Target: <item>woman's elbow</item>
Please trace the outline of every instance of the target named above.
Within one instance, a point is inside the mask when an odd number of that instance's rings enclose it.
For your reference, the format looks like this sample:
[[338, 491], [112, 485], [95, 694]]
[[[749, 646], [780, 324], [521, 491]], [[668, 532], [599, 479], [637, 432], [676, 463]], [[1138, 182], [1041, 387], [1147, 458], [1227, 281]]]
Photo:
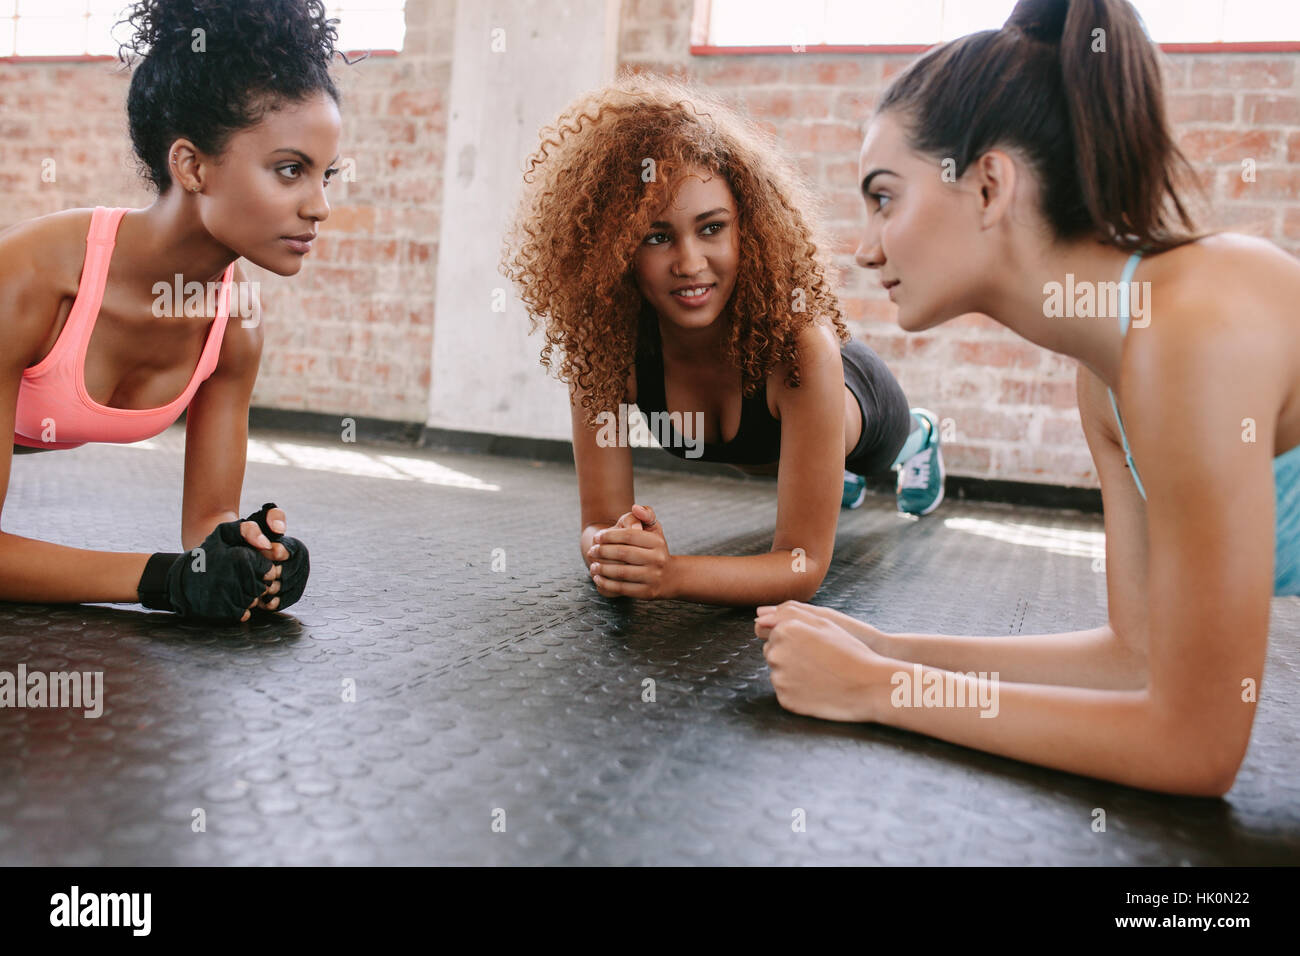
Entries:
[[1232, 788], [1245, 756], [1249, 740], [1248, 730], [1245, 738], [1238, 740], [1208, 741], [1183, 734], [1169, 751], [1177, 755], [1173, 786], [1169, 787], [1170, 792], [1188, 796], [1218, 798], [1227, 794]]
[[1236, 777], [1244, 760], [1245, 750], [1243, 746], [1239, 755], [1217, 760], [1207, 760], [1201, 766], [1194, 769], [1191, 776], [1194, 791], [1191, 795], [1216, 798], [1225, 796], [1234, 786]]
[[1220, 798], [1226, 795], [1234, 785], [1237, 769], [1194, 768], [1181, 775], [1179, 780], [1168, 791], [1176, 795], [1193, 797]]
[[821, 587], [828, 569], [827, 563], [808, 559], [801, 566], [796, 559], [794, 570], [792, 575], [793, 579], [789, 599], [804, 602], [810, 602]]

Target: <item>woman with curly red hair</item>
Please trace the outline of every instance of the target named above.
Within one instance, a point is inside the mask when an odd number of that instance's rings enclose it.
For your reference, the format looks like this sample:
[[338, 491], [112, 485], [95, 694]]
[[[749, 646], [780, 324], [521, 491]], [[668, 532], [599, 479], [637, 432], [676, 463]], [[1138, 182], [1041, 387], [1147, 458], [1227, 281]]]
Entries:
[[[560, 351], [559, 376], [570, 385], [574, 451], [581, 503], [581, 550], [597, 589], [604, 595], [742, 605], [813, 596], [829, 567], [839, 507], [860, 505], [865, 476], [899, 466], [899, 508], [918, 515], [931, 512], [942, 499], [942, 466], [935, 418], [920, 408], [911, 413], [900, 386], [879, 357], [861, 342], [850, 341], [832, 288], [808, 190], [759, 129], [719, 102], [662, 77], [629, 77], [576, 101], [543, 136], [524, 179], [527, 185], [503, 265], [536, 323], [545, 322], [544, 366]], [[635, 502], [626, 408], [633, 402], [656, 427], [662, 447], [680, 457], [727, 463], [751, 472], [776, 473], [779, 504], [771, 552], [753, 557], [673, 555], [652, 507]]]

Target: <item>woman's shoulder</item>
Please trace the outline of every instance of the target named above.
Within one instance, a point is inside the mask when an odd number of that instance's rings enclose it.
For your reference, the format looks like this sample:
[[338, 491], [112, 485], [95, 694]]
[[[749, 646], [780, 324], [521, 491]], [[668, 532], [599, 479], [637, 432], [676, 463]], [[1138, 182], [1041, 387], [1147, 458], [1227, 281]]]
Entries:
[[793, 389], [789, 384], [790, 362], [779, 362], [773, 367], [767, 378], [767, 402], [770, 413], [779, 420], [783, 417], [785, 409], [801, 405], [810, 409], [821, 408], [819, 394], [843, 390], [843, 373], [839, 339], [833, 326], [827, 321], [815, 321], [807, 324], [796, 335], [796, 360], [799, 371], [799, 386]]
[[1151, 257], [1148, 268], [1136, 271], [1133, 281], [1150, 284], [1145, 291], [1147, 312], [1139, 334], [1130, 333], [1125, 350], [1126, 389], [1152, 389], [1167, 381], [1175, 382], [1212, 373], [1220, 379], [1247, 380], [1255, 395], [1272, 400], [1300, 376], [1300, 335], [1296, 335], [1295, 309], [1300, 300], [1300, 262], [1266, 239], [1233, 233], [1217, 233]]
[[[1214, 306], [1271, 298], [1279, 302], [1296, 303], [1295, 294], [1300, 288], [1300, 261], [1267, 239], [1237, 233], [1224, 232], [1208, 235], [1150, 258], [1146, 276], [1152, 283], [1153, 292], [1170, 302], [1185, 305], [1192, 303]], [[1138, 272], [1136, 279], [1145, 278]]]
[[[796, 336], [796, 361], [799, 367], [801, 381], [805, 378], [808, 371], [815, 375], [817, 370], [839, 365], [841, 344], [834, 328], [829, 321], [811, 321], [799, 330]], [[790, 362], [779, 362], [771, 370], [768, 381], [770, 386], [783, 386], [789, 371]]]
[[35, 265], [34, 271], [45, 284], [71, 285], [71, 293], [75, 294], [84, 257], [93, 208], [74, 208], [20, 221], [0, 231], [0, 244], [7, 261], [16, 258], [25, 264]]
[[0, 231], [0, 335], [6, 353], [20, 356], [25, 367], [53, 332], [62, 300], [76, 296], [85, 249], [85, 238], [92, 210], [73, 209], [21, 221]]

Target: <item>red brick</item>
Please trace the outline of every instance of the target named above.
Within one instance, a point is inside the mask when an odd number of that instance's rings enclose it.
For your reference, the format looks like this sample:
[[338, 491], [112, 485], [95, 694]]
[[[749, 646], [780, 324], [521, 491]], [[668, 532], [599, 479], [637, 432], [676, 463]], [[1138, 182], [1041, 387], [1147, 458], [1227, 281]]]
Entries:
[[992, 470], [995, 477], [1009, 479], [1059, 484], [1080, 487], [1093, 487], [1096, 483], [1095, 467], [1085, 449], [1078, 452], [1050, 449], [1024, 443], [1003, 443], [995, 447]]
[[623, 16], [627, 21], [646, 22], [668, 20], [680, 21], [689, 19], [692, 13], [694, 0], [624, 0]]
[[1021, 369], [1033, 369], [1038, 367], [1042, 360], [1042, 349], [1029, 343], [1013, 342], [976, 342], [962, 341], [955, 344], [955, 359], [959, 362], [995, 367], [1013, 367]]
[[1175, 92], [1167, 95], [1168, 117], [1172, 124], [1203, 123], [1231, 123], [1235, 116], [1235, 97], [1232, 93]]
[[1243, 159], [1252, 158], [1258, 163], [1269, 161], [1281, 143], [1280, 134], [1274, 131], [1254, 130], [1230, 130], [1194, 128], [1181, 130], [1178, 137], [1179, 145], [1191, 161], [1238, 162]]
[[907, 352], [909, 359], [935, 362], [947, 359], [951, 351], [951, 340], [940, 332], [923, 332], [921, 333], [908, 333], [907, 341], [908, 345]]
[[993, 378], [987, 370], [958, 366], [949, 368], [941, 378], [938, 393], [939, 400], [949, 415], [953, 415], [953, 408], [962, 403], [983, 407], [988, 400], [990, 391], [995, 385]]
[[1077, 386], [1074, 380], [1066, 382], [1038, 382], [1033, 395], [1034, 404], [1045, 405], [1058, 409], [1072, 409], [1077, 408]]
[[415, 266], [428, 264], [433, 261], [432, 257], [436, 247], [434, 243], [420, 242], [411, 242], [406, 244], [407, 254], [402, 259], [403, 263]]
[[833, 113], [832, 106], [834, 93], [827, 89], [795, 89], [795, 116], [805, 120], [818, 120], [831, 118]]
[[900, 73], [916, 59], [918, 55], [894, 55], [879, 57], [881, 64], [881, 83], [887, 85], [896, 75]]
[[824, 55], [808, 56], [793, 54], [789, 57], [779, 57], [786, 65], [786, 79], [792, 84], [814, 84], [819, 86], [864, 88], [879, 85], [881, 71], [880, 58], [875, 56], [829, 57]]
[[643, 26], [637, 26], [625, 25], [621, 31], [620, 40], [620, 52], [624, 54], [632, 54], [650, 52], [654, 47], [651, 30]]
[[373, 234], [375, 229], [375, 210], [373, 206], [359, 205], [340, 205], [332, 208], [329, 218], [321, 226], [321, 232], [339, 234], [350, 233]]
[[907, 339], [906, 334], [899, 331], [894, 334], [888, 334], [875, 328], [864, 334], [857, 336], [888, 364], [902, 359], [906, 353], [907, 347]]
[[861, 226], [840, 225], [831, 227], [826, 231], [831, 241], [831, 250], [833, 254], [850, 256], [856, 251], [862, 240]]
[[864, 214], [864, 207], [861, 198], [851, 191], [841, 188], [824, 197], [825, 209], [825, 215], [828, 221], [861, 224]]
[[1038, 372], [1038, 377], [1045, 381], [1067, 381], [1073, 385], [1077, 378], [1079, 364], [1077, 360], [1071, 357], [1044, 349], [1043, 363]]
[[389, 115], [402, 116], [429, 116], [442, 111], [441, 93], [435, 90], [410, 90], [405, 89], [394, 92], [388, 101], [386, 111]]
[[787, 121], [792, 117], [798, 117], [795, 108], [795, 96], [792, 90], [781, 88], [761, 88], [742, 92], [741, 98], [750, 117], [762, 117], [778, 122]]
[[818, 122], [806, 124], [789, 124], [781, 129], [781, 139], [790, 150], [798, 152], [851, 154], [861, 147], [862, 134], [858, 127], [842, 123]]
[[832, 159], [823, 163], [822, 181], [828, 188], [838, 189], [842, 186], [849, 188], [857, 195], [859, 182], [858, 177], [858, 164], [856, 160], [850, 159]]
[[1076, 447], [1082, 442], [1086, 442], [1080, 420], [1076, 417], [1057, 417], [1047, 418], [1043, 423], [1041, 437], [1041, 443], [1045, 446], [1059, 446]]
[[1300, 99], [1292, 91], [1287, 93], [1273, 94], [1243, 94], [1242, 122], [1253, 126], [1266, 125], [1300, 125]]
[[1283, 215], [1282, 228], [1283, 233], [1288, 239], [1300, 240], [1300, 208], [1293, 207], [1285, 210]]
[[991, 472], [992, 450], [987, 447], [970, 446], [964, 443], [959, 431], [956, 443], [947, 444], [942, 448], [947, 473], [980, 477], [989, 477]]
[[820, 160], [815, 155], [809, 154], [802, 154], [795, 157], [795, 165], [809, 183], [815, 183], [819, 180]]
[[1043, 406], [1059, 409], [1070, 409], [1077, 408], [1077, 395], [1075, 381], [1045, 381], [1037, 379], [1004, 379], [1000, 384], [1000, 392], [997, 400], [999, 404]]
[[972, 386], [966, 390], [971, 392], [968, 402], [945, 401], [940, 409], [934, 410], [944, 418], [952, 419], [959, 442], [1027, 442], [1032, 419], [1028, 413], [1010, 413], [984, 407], [979, 403], [980, 395], [977, 387]]
[[1245, 198], [1255, 201], [1262, 201], [1279, 199], [1290, 200], [1300, 199], [1300, 169], [1270, 169], [1257, 166], [1255, 172], [1256, 182], [1244, 181], [1239, 173], [1233, 173], [1228, 181], [1227, 194], [1234, 198]]
[[1215, 228], [1254, 235], [1270, 239], [1276, 234], [1279, 209], [1274, 206], [1239, 203], [1226, 203], [1216, 209], [1214, 224]]
[[1191, 57], [1180, 54], [1165, 54], [1159, 58], [1163, 87], [1167, 95], [1172, 92], [1183, 90], [1187, 88]]
[[1000, 384], [1000, 394], [997, 402], [1003, 404], [1024, 405], [1030, 403], [1035, 383], [1031, 380], [1017, 379], [1003, 379]]
[[833, 111], [833, 115], [840, 120], [856, 123], [865, 123], [871, 116], [876, 102], [879, 97], [878, 91], [874, 89], [856, 89], [840, 90], [835, 94]]
[[1192, 89], [1229, 89], [1233, 90], [1256, 89], [1286, 89], [1292, 87], [1294, 80], [1294, 58], [1268, 54], [1226, 54], [1218, 56], [1193, 59], [1191, 68], [1190, 83]]
[[896, 308], [887, 298], [876, 298], [846, 297], [841, 299], [840, 306], [847, 320], [851, 322], [870, 322], [887, 323], [891, 326], [896, 328], [895, 318], [897, 313]]
[[764, 85], [781, 84], [785, 81], [780, 57], [756, 55], [752, 56], [723, 56], [704, 58], [699, 64], [700, 79], [709, 86], [725, 86], [746, 87]]

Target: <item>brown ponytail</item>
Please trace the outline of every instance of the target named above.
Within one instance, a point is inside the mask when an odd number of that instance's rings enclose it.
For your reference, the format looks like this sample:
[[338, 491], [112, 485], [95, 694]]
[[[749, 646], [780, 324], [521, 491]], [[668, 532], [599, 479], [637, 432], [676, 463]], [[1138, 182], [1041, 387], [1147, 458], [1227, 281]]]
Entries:
[[1058, 239], [1093, 238], [1124, 249], [1166, 250], [1198, 238], [1196, 226], [1178, 190], [1195, 182], [1189, 162], [1175, 144], [1167, 123], [1158, 54], [1128, 0], [1020, 0], [1001, 30], [971, 34], [931, 50], [902, 73], [884, 93], [876, 112], [897, 111], [904, 117], [914, 149], [954, 161], [958, 177], [989, 148], [1016, 148], [1028, 158], [1041, 184], [1041, 206]]

